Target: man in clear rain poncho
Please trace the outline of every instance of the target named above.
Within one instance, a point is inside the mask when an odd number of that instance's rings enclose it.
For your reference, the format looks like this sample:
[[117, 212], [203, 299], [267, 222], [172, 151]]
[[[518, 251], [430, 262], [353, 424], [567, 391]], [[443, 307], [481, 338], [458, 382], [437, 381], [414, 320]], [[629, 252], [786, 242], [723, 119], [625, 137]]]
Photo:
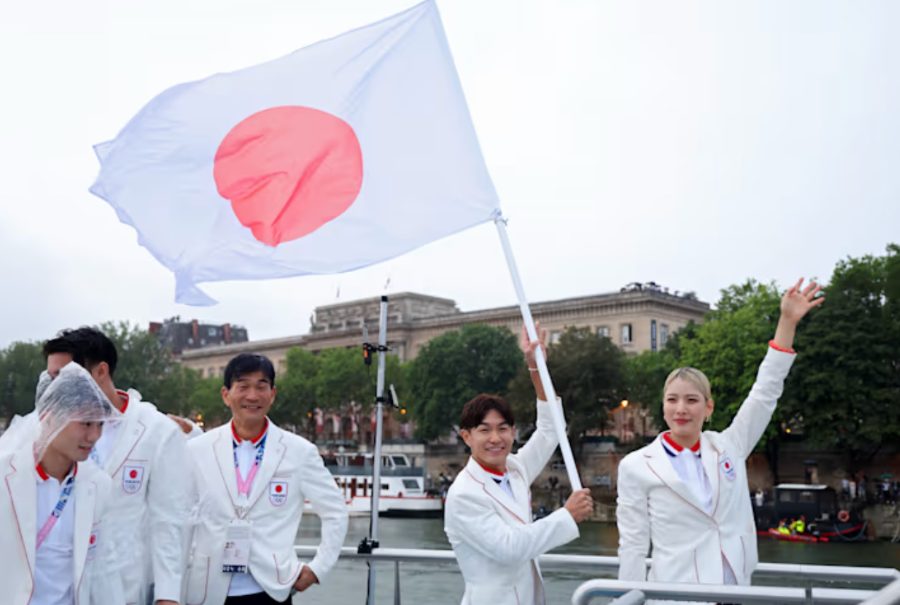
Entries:
[[111, 488], [111, 478], [87, 458], [101, 434], [103, 423], [119, 414], [84, 369], [71, 362], [62, 369], [55, 381], [43, 374], [38, 385], [36, 411], [23, 418], [17, 418], [0, 440], [0, 474], [5, 480], [0, 483], [0, 540], [0, 584], [3, 588], [3, 602], [10, 605], [52, 605], [77, 602], [82, 605], [121, 605], [124, 601], [119, 575], [107, 573], [112, 554], [109, 540], [105, 539], [101, 519]]

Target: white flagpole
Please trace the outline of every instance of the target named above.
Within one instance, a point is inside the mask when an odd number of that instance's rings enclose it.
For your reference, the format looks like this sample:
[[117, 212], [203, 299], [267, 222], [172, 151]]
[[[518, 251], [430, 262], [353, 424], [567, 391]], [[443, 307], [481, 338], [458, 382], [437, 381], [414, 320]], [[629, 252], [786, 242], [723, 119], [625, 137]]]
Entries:
[[[535, 357], [541, 382], [550, 405], [551, 412], [561, 451], [570, 483], [573, 490], [581, 489], [582, 485], [579, 477], [565, 429], [565, 420], [562, 407], [558, 402], [543, 352], [540, 346], [536, 351]], [[537, 340], [538, 336], [532, 315], [525, 296], [521, 280], [506, 229], [506, 220], [499, 212], [494, 219], [516, 293], [527, 334], [531, 341]]]

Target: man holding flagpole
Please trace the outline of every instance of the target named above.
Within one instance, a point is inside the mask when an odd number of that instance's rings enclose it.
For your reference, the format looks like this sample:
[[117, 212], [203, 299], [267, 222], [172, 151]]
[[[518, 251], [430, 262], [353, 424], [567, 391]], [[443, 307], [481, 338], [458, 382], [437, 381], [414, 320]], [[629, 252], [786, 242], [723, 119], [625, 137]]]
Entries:
[[[199, 500], [185, 600], [190, 605], [267, 605], [286, 603], [293, 591], [303, 591], [322, 580], [337, 560], [347, 528], [348, 514], [344, 500], [315, 445], [301, 437], [277, 427], [267, 416], [276, 396], [274, 367], [269, 359], [260, 355], [243, 353], [236, 356], [226, 365], [221, 397], [233, 415], [230, 422], [188, 443]], [[294, 544], [307, 498], [321, 521], [321, 540], [317, 554], [311, 561], [301, 562], [295, 554]]]
[[445, 529], [466, 583], [462, 605], [543, 605], [546, 601], [537, 556], [579, 537], [577, 524], [587, 519], [593, 511], [593, 502], [588, 489], [575, 490], [563, 507], [543, 519], [532, 522], [530, 485], [546, 465], [556, 448], [558, 441], [543, 386], [537, 372], [535, 354], [538, 344], [533, 340], [524, 347], [526, 360], [538, 400], [536, 430], [527, 443], [515, 454], [510, 453], [515, 434], [514, 418], [509, 404], [498, 396], [480, 394], [464, 405], [460, 425], [460, 434], [471, 451], [471, 457], [450, 488], [446, 502]]

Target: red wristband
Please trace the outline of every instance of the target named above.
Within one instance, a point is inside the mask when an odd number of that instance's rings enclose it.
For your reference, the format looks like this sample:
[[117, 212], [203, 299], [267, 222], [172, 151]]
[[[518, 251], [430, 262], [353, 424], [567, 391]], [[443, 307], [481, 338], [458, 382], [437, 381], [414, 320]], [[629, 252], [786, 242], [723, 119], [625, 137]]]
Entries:
[[769, 346], [774, 349], [781, 352], [792, 354], [796, 354], [796, 351], [792, 348], [785, 348], [780, 346], [776, 343], [774, 339], [769, 341]]

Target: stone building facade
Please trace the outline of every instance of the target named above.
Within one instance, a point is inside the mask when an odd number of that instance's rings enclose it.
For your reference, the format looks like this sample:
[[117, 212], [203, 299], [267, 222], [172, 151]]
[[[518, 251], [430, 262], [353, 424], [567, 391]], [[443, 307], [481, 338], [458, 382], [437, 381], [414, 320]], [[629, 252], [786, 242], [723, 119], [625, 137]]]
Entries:
[[[701, 322], [710, 306], [690, 295], [672, 294], [652, 282], [648, 284], [631, 284], [618, 292], [534, 303], [530, 306], [532, 313], [554, 342], [567, 327], [584, 327], [608, 337], [627, 353], [661, 349], [671, 335], [690, 321]], [[364, 327], [373, 343], [377, 339], [380, 297], [316, 307], [308, 334], [231, 344], [184, 351], [180, 358], [183, 365], [197, 370], [205, 376], [221, 376], [229, 359], [241, 352], [254, 352], [268, 356], [280, 371], [284, 371], [287, 351], [294, 346], [315, 352], [334, 347], [356, 347], [362, 344]], [[403, 362], [414, 358], [428, 341], [446, 332], [458, 329], [464, 325], [478, 323], [507, 328], [517, 335], [522, 330], [522, 319], [517, 305], [465, 312], [461, 311], [453, 300], [414, 293], [399, 293], [388, 298], [388, 346]]]

